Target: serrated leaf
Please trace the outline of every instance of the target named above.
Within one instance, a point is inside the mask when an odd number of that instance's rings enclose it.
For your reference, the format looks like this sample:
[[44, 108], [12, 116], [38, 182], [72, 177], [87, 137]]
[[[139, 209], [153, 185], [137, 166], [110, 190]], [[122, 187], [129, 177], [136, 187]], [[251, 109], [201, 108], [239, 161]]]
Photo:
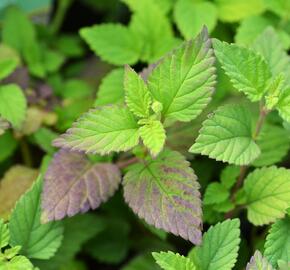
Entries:
[[[268, 235], [266, 239], [264, 256], [265, 255], [268, 259], [271, 264], [276, 267], [279, 260], [283, 260], [286, 262], [290, 262], [290, 240], [289, 236], [290, 226], [290, 217], [286, 216], [284, 219], [278, 220], [272, 225]], [[288, 179], [288, 183], [289, 181], [289, 177]]]
[[279, 98], [279, 100], [276, 106], [277, 109], [281, 117], [288, 122], [290, 122], [290, 88], [286, 88], [281, 94]]
[[173, 253], [172, 251], [167, 251], [169, 252], [159, 252], [161, 253], [153, 252], [152, 254], [157, 263], [162, 269], [167, 270], [177, 270], [175, 269], [184, 270], [195, 270], [196, 268], [194, 264], [190, 259], [183, 256], [177, 253]]
[[146, 222], [156, 227], [180, 236], [198, 245], [201, 240], [201, 205], [199, 187], [196, 176], [183, 156], [177, 152], [173, 152], [165, 149], [156, 159], [147, 159], [145, 164], [141, 163], [136, 164], [130, 167], [124, 178], [124, 192], [125, 200], [133, 210], [139, 217], [144, 218]]
[[151, 102], [152, 102], [151, 98], [150, 93], [145, 82], [133, 69], [128, 66], [125, 66], [125, 76], [124, 80], [125, 98], [126, 103], [130, 111], [138, 117], [145, 118], [149, 116], [149, 111]]
[[57, 222], [52, 222], [45, 224], [41, 224], [40, 220], [41, 210], [41, 198], [42, 180], [40, 176], [38, 179], [29, 191], [20, 198], [12, 212], [9, 224], [9, 228], [11, 235], [10, 240], [10, 244], [12, 247], [20, 245], [22, 247], [20, 253], [28, 258], [41, 259], [48, 259], [52, 257], [60, 246], [63, 238], [63, 227], [61, 223]]
[[0, 249], [7, 246], [9, 242], [10, 236], [10, 235], [7, 224], [5, 224], [3, 219], [0, 219]]
[[284, 129], [280, 127], [272, 125], [265, 125], [260, 135], [257, 139], [257, 143], [261, 151], [260, 156], [254, 160], [253, 165], [259, 167], [272, 165], [283, 160], [283, 159], [287, 154], [290, 148], [290, 139], [288, 136], [288, 132]]
[[228, 220], [210, 227], [208, 231], [203, 235], [203, 240], [201, 246], [197, 248], [196, 252], [198, 259], [199, 265], [201, 270], [218, 270], [216, 269], [228, 270], [232, 269], [237, 259], [240, 240], [240, 222], [238, 219]]
[[23, 122], [25, 118], [26, 109], [27, 105], [26, 103], [26, 99], [21, 89], [18, 85], [14, 84], [9, 84], [5, 85], [0, 86], [0, 115], [11, 123], [14, 127], [19, 128]]
[[184, 37], [184, 38], [188, 39], [192, 38], [198, 34], [201, 30], [204, 25], [207, 27], [209, 32], [213, 30], [217, 22], [217, 11], [216, 7], [213, 3], [206, 1], [198, 2], [194, 2], [190, 0], [178, 0], [174, 8], [174, 18], [178, 28]]
[[266, 258], [264, 258], [260, 252], [260, 251], [257, 250], [253, 256], [251, 258], [249, 263], [247, 264], [246, 269], [247, 270], [274, 270], [274, 269], [270, 263], [268, 262]]
[[14, 165], [7, 171], [1, 181], [0, 190], [0, 215], [2, 218], [7, 219], [19, 198], [31, 187], [33, 183], [36, 179], [39, 171], [20, 165]]
[[113, 151], [117, 152], [129, 150], [138, 144], [139, 136], [137, 123], [131, 112], [126, 107], [110, 106], [101, 107], [91, 110], [79, 118], [67, 132], [54, 141], [55, 146], [71, 150], [84, 151], [87, 153], [92, 153], [107, 154]]
[[222, 170], [220, 177], [221, 183], [228, 189], [229, 189], [233, 186], [237, 179], [240, 174], [240, 168], [237, 166], [230, 165], [226, 167]]
[[215, 0], [216, 3], [218, 8], [219, 16], [220, 20], [226, 22], [236, 22], [244, 18], [262, 13], [265, 9], [265, 5], [263, 0]]
[[86, 41], [92, 50], [104, 60], [115, 65], [131, 64], [132, 65], [137, 62], [140, 54], [140, 47], [139, 42], [135, 35], [131, 30], [124, 26], [120, 24], [111, 24], [107, 24], [95, 25], [96, 26], [81, 28], [80, 33], [81, 37]]
[[248, 217], [249, 221], [256, 225], [260, 225], [269, 224], [270, 222], [274, 222], [277, 218], [281, 218], [286, 214], [286, 210], [289, 206], [290, 202], [290, 184], [289, 180], [290, 176], [290, 170], [273, 166], [271, 167], [266, 167], [259, 169], [257, 169], [248, 175], [245, 181], [244, 188], [247, 200], [246, 204], [248, 212]]
[[147, 147], [153, 156], [157, 156], [158, 154], [163, 148], [165, 141], [166, 137], [165, 130], [161, 122], [157, 120], [153, 120], [151, 121], [139, 128], [139, 133], [145, 146]]
[[[261, 54], [264, 58], [268, 64], [273, 75], [275, 76], [283, 72], [288, 75], [290, 71], [290, 59], [283, 47], [281, 41], [281, 39], [276, 32], [273, 27], [267, 27], [255, 40], [252, 45], [253, 49]], [[286, 84], [289, 85], [290, 83], [288, 76], [286, 76]]]
[[203, 126], [197, 139], [189, 151], [193, 153], [199, 153], [203, 155], [207, 155], [211, 158], [232, 164], [239, 165], [245, 165], [249, 164], [260, 155], [260, 150], [252, 137], [252, 126], [251, 113], [246, 106], [240, 105], [224, 105], [226, 106], [219, 107], [208, 119], [203, 122]]
[[123, 68], [119, 68], [113, 70], [105, 76], [102, 80], [97, 93], [97, 97], [94, 104], [96, 106], [100, 106], [112, 104], [120, 104], [124, 103], [124, 73], [124, 69]]
[[162, 113], [163, 117], [186, 122], [196, 118], [207, 105], [210, 102], [216, 80], [213, 51], [211, 48], [211, 42], [205, 27], [200, 34], [193, 40], [186, 42], [180, 47], [164, 58], [162, 62], [153, 70], [148, 79], [149, 89], [155, 99], [164, 105]]
[[[0, 268], [10, 270], [33, 270], [35, 269], [30, 261], [24, 256], [15, 256], [9, 261], [0, 262]], [[3, 267], [5, 268], [2, 268]]]
[[205, 192], [203, 201], [205, 205], [212, 204], [217, 204], [222, 202], [226, 200], [229, 196], [229, 192], [222, 184], [218, 183], [212, 183], [208, 185]]
[[67, 216], [71, 217], [77, 214], [86, 212], [90, 209], [95, 209], [103, 202], [113, 195], [117, 188], [121, 180], [120, 172], [116, 165], [108, 163], [103, 163], [91, 164], [87, 158], [83, 154], [71, 152], [64, 150], [60, 150], [54, 157], [46, 173], [42, 197], [42, 220], [46, 222], [53, 220], [59, 220]]
[[250, 49], [244, 47], [240, 47], [234, 44], [230, 44], [214, 39], [213, 45], [217, 59], [218, 59], [233, 85], [237, 90], [245, 93], [248, 98], [252, 101], [257, 101], [261, 99], [267, 89], [267, 82], [271, 77], [270, 71], [268, 66], [264, 59], [257, 53]]

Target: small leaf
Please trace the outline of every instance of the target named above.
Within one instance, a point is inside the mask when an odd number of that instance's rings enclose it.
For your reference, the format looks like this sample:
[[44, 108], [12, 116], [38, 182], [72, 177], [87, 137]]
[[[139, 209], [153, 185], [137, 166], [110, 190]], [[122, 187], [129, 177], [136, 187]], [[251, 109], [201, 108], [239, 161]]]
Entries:
[[16, 204], [15, 208], [12, 213], [10, 220], [9, 227], [11, 235], [10, 244], [13, 247], [18, 245], [22, 246], [20, 253], [28, 258], [41, 259], [48, 259], [52, 257], [60, 246], [63, 236], [63, 227], [61, 223], [56, 222], [52, 222], [45, 224], [40, 223], [41, 208], [40, 205], [41, 201], [40, 198], [41, 196], [42, 180], [40, 176], [31, 189], [25, 194], [24, 194]]
[[157, 156], [159, 153], [163, 148], [165, 141], [166, 136], [164, 128], [161, 122], [157, 120], [154, 120], [150, 121], [149, 119], [149, 122], [139, 128], [139, 133], [145, 146], [149, 149], [152, 155], [153, 156]]
[[151, 98], [150, 93], [144, 81], [133, 69], [128, 66], [125, 66], [125, 76], [124, 83], [125, 93], [125, 97], [126, 103], [130, 111], [136, 115], [138, 117], [145, 118], [149, 116], [149, 110], [151, 102]]
[[[32, 264], [26, 257], [22, 256], [14, 256], [10, 261], [4, 262], [5, 268], [3, 269], [20, 270], [33, 270], [35, 269]], [[2, 266], [1, 263], [0, 261], [0, 266]]]
[[257, 250], [254, 255], [255, 256], [252, 256], [250, 261], [247, 265], [246, 270], [274, 270], [274, 269], [270, 263], [268, 262], [266, 258], [264, 258], [260, 252], [260, 251]]
[[[290, 217], [287, 215], [284, 219], [278, 220], [272, 225], [268, 235], [266, 239], [264, 256], [265, 255], [273, 266], [277, 266], [277, 264], [279, 260], [283, 260], [286, 262], [290, 262], [290, 240], [289, 236], [290, 226]], [[289, 183], [289, 179], [288, 177], [288, 181]]]
[[248, 98], [252, 101], [257, 101], [261, 99], [267, 89], [267, 82], [271, 76], [269, 68], [267, 64], [263, 58], [252, 50], [244, 47], [240, 47], [234, 44], [228, 44], [228, 43], [219, 41], [215, 39], [213, 44], [216, 56], [221, 64], [226, 73], [229, 77], [233, 85], [237, 90], [245, 93]]
[[156, 100], [163, 104], [163, 108], [162, 115], [167, 118], [186, 122], [192, 120], [197, 117], [206, 106], [210, 102], [216, 80], [213, 51], [211, 48], [211, 42], [205, 27], [196, 38], [187, 42], [167, 56], [163, 60], [156, 68], [154, 68], [148, 79], [149, 89]]
[[20, 128], [25, 118], [26, 109], [27, 105], [26, 103], [26, 99], [22, 91], [18, 85], [14, 84], [9, 84], [7, 85], [2, 85], [0, 88], [0, 116], [1, 116], [10, 122], [14, 127], [19, 128]]
[[129, 150], [138, 144], [139, 136], [137, 123], [131, 112], [126, 107], [110, 106], [101, 107], [90, 111], [79, 118], [67, 132], [54, 141], [54, 145], [57, 147], [61, 147], [67, 149], [80, 151], [84, 151], [87, 153], [94, 153], [107, 154], [113, 151], [117, 152]]
[[199, 33], [204, 25], [207, 27], [210, 33], [215, 27], [217, 22], [217, 11], [216, 6], [212, 3], [208, 1], [196, 2], [189, 0], [178, 0], [175, 6], [174, 11], [174, 18], [178, 28], [184, 37], [187, 39], [193, 38], [195, 36]]
[[282, 118], [287, 121], [290, 122], [290, 88], [286, 88], [281, 94], [279, 98], [279, 100], [276, 106], [279, 113]]
[[284, 217], [286, 210], [289, 206], [290, 202], [290, 184], [289, 180], [290, 174], [290, 170], [273, 166], [271, 167], [266, 167], [259, 169], [257, 169], [248, 175], [245, 181], [244, 188], [246, 194], [247, 200], [248, 217], [249, 221], [256, 225], [261, 225], [268, 224], [275, 221], [278, 218]]
[[0, 150], [1, 148], [0, 155], [0, 162], [4, 161], [6, 159], [12, 155], [15, 151], [18, 145], [18, 144], [15, 138], [13, 137], [12, 132], [8, 131], [1, 135], [0, 136]]
[[119, 169], [114, 164], [104, 163], [91, 164], [87, 158], [83, 154], [71, 152], [64, 150], [60, 150], [54, 157], [53, 161], [50, 164], [45, 176], [44, 187], [42, 197], [42, 220], [46, 222], [53, 220], [58, 220], [62, 219], [66, 216], [73, 216], [77, 214], [86, 212], [90, 209], [95, 209], [103, 202], [113, 195], [117, 188], [121, 180]]
[[86, 41], [92, 50], [104, 60], [115, 65], [132, 64], [136, 63], [139, 57], [140, 53], [140, 46], [139, 41], [134, 34], [134, 33], [124, 26], [120, 24], [103, 24], [90, 27], [81, 28], [80, 33], [81, 37]]
[[121, 270], [149, 270], [147, 269], [154, 270], [160, 270], [160, 268], [155, 262], [151, 254], [148, 254], [147, 253], [137, 256], [134, 258], [127, 264], [123, 267], [122, 266]]
[[221, 173], [220, 178], [222, 185], [223, 185], [228, 189], [230, 189], [235, 183], [237, 179], [240, 174], [240, 168], [237, 166], [229, 165], [223, 169]]
[[210, 227], [208, 231], [203, 235], [203, 240], [201, 246], [197, 248], [196, 252], [200, 266], [200, 270], [218, 270], [216, 269], [228, 270], [232, 269], [235, 264], [237, 259], [240, 240], [240, 228], [239, 230], [240, 223], [238, 219], [228, 220]]
[[229, 196], [229, 192], [222, 184], [218, 183], [212, 183], [207, 186], [203, 201], [205, 205], [212, 204], [217, 204], [222, 202], [226, 200]]
[[174, 253], [170, 251], [166, 252], [159, 252], [161, 253], [153, 252], [152, 254], [157, 263], [162, 269], [167, 270], [177, 270], [175, 269], [182, 270], [195, 270], [196, 268], [194, 264], [190, 259], [183, 256], [177, 253]]
[[195, 144], [188, 150], [193, 153], [200, 153], [203, 155], [207, 155], [211, 158], [232, 164], [241, 165], [249, 164], [260, 155], [260, 150], [252, 137], [252, 126], [251, 113], [244, 105], [227, 105], [218, 108], [213, 115], [203, 122], [203, 126], [198, 137], [195, 142]]
[[124, 178], [124, 192], [125, 200], [133, 210], [139, 217], [144, 218], [146, 222], [156, 227], [180, 236], [198, 245], [201, 240], [201, 205], [199, 189], [199, 185], [195, 175], [189, 164], [182, 155], [177, 152], [165, 150], [154, 160], [150, 159], [146, 160], [144, 164], [140, 163], [134, 165], [130, 167]]
[[10, 236], [10, 235], [7, 224], [5, 224], [3, 219], [0, 219], [0, 249], [7, 246], [9, 242]]
[[105, 76], [102, 80], [97, 93], [97, 97], [95, 101], [95, 106], [100, 106], [112, 104], [120, 104], [124, 103], [124, 89], [123, 85], [124, 79], [124, 70], [123, 68], [119, 68], [113, 70]]

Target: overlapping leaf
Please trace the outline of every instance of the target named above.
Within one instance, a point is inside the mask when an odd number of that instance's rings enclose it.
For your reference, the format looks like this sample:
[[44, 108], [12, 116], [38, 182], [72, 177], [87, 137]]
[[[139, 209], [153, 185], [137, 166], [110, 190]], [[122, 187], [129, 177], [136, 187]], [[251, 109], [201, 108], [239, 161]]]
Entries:
[[237, 219], [229, 220], [230, 219], [211, 227], [203, 236], [203, 240], [201, 246], [197, 248], [196, 253], [198, 259], [198, 263], [201, 270], [215, 270], [219, 269], [228, 270], [232, 269], [237, 259], [240, 240], [240, 231], [239, 227], [241, 222]]
[[146, 160], [144, 164], [140, 163], [130, 167], [124, 178], [124, 193], [125, 199], [134, 212], [144, 219], [148, 223], [189, 240], [195, 244], [199, 244], [201, 240], [201, 205], [199, 189], [199, 185], [195, 175], [189, 164], [182, 155], [177, 152], [172, 152], [165, 149], [155, 160]]
[[239, 91], [244, 92], [251, 101], [257, 101], [261, 99], [267, 89], [267, 82], [271, 77], [270, 71], [268, 66], [264, 59], [261, 56], [250, 49], [244, 47], [240, 47], [234, 44], [228, 44], [228, 43], [219, 41], [215, 39], [213, 44], [216, 55], [222, 67], [226, 73], [229, 77], [234, 87]]
[[60, 150], [55, 156], [46, 173], [42, 198], [42, 221], [60, 220], [66, 216], [73, 216], [78, 213], [82, 213], [96, 208], [114, 194], [121, 180], [120, 172], [114, 164], [104, 163], [91, 164], [83, 154], [71, 152], [64, 150]]
[[245, 181], [244, 188], [247, 200], [247, 204], [248, 216], [249, 221], [256, 225], [260, 225], [269, 224], [270, 222], [274, 222], [277, 218], [282, 218], [285, 214], [286, 210], [290, 204], [290, 184], [289, 180], [290, 176], [290, 170], [273, 166], [271, 167], [266, 167], [256, 170], [248, 175]]
[[175, 269], [184, 270], [195, 270], [196, 268], [194, 264], [190, 259], [183, 256], [177, 253], [174, 253], [170, 251], [166, 252], [159, 252], [161, 253], [153, 252], [152, 254], [157, 263], [162, 269], [167, 270], [177, 270]]
[[200, 34], [193, 40], [186, 42], [180, 47], [164, 58], [162, 62], [153, 70], [148, 79], [149, 89], [156, 100], [163, 104], [163, 108], [162, 113], [164, 117], [187, 122], [197, 117], [210, 101], [216, 80], [213, 51], [211, 48], [211, 42], [208, 36], [207, 30], [204, 28]]
[[260, 149], [254, 141], [252, 137], [252, 123], [250, 111], [243, 105], [227, 105], [217, 109], [214, 114], [210, 116], [207, 120], [203, 122], [203, 126], [198, 137], [195, 142], [195, 144], [188, 150], [193, 153], [200, 153], [203, 155], [207, 155], [212, 158], [233, 164], [242, 165], [250, 164], [260, 153]]
[[260, 251], [257, 250], [254, 255], [254, 256], [251, 257], [250, 261], [247, 265], [246, 270], [274, 270], [274, 269], [270, 263], [268, 262], [266, 258], [264, 258], [260, 252]]
[[276, 107], [281, 117], [285, 120], [289, 122], [290, 122], [290, 88], [286, 88], [281, 94], [279, 98], [279, 100]]
[[[290, 226], [290, 217], [286, 216], [284, 219], [278, 220], [272, 225], [269, 233], [266, 239], [265, 248], [265, 252], [264, 254], [273, 265], [273, 266], [277, 266], [278, 260], [282, 260], [286, 262], [290, 262], [290, 240], [289, 236]], [[289, 183], [289, 179], [288, 177], [288, 181]]]
[[52, 222], [45, 224], [41, 224], [40, 220], [41, 210], [41, 198], [42, 180], [40, 176], [39, 178], [28, 192], [22, 196], [16, 204], [15, 208], [12, 213], [10, 220], [9, 227], [11, 235], [10, 240], [10, 244], [12, 247], [17, 246], [22, 246], [20, 253], [28, 258], [41, 259], [48, 259], [52, 257], [60, 246], [63, 238], [63, 227], [61, 223], [57, 222]]
[[5, 224], [3, 219], [0, 219], [0, 251], [1, 249], [1, 248], [6, 247], [8, 245], [10, 236], [7, 224]]
[[213, 204], [220, 203], [226, 200], [229, 196], [229, 192], [222, 184], [218, 183], [212, 183], [207, 186], [206, 191], [204, 195], [204, 199], [203, 201], [205, 205], [209, 204]]
[[126, 107], [110, 106], [102, 107], [90, 111], [79, 118], [67, 132], [54, 141], [55, 146], [78, 151], [84, 151], [87, 153], [94, 153], [107, 154], [113, 151], [117, 152], [129, 150], [138, 144], [139, 135], [137, 122], [131, 112]]

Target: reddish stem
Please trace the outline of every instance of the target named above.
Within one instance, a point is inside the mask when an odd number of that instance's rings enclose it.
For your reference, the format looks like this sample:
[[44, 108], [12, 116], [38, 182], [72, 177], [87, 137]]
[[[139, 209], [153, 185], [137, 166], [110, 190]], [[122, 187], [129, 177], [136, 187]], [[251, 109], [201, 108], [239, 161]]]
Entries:
[[121, 160], [116, 163], [116, 165], [120, 168], [118, 169], [123, 169], [129, 166], [130, 165], [131, 165], [138, 162], [140, 160], [136, 157], [132, 157], [132, 158], [125, 160]]

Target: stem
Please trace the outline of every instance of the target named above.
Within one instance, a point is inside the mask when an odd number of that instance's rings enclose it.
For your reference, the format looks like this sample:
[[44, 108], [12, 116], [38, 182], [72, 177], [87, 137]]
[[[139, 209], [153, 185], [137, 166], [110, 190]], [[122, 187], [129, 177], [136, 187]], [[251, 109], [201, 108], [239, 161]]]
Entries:
[[31, 167], [32, 167], [33, 164], [30, 152], [29, 147], [25, 139], [23, 137], [20, 141], [20, 146], [23, 162], [26, 166]]
[[116, 165], [120, 168], [118, 169], [123, 169], [129, 166], [130, 165], [137, 163], [140, 160], [136, 157], [133, 157], [127, 160], [121, 160], [116, 163]]
[[73, 0], [58, 0], [56, 12], [51, 22], [50, 26], [50, 30], [53, 35], [57, 34], [61, 27], [67, 11], [70, 5], [72, 4]]

